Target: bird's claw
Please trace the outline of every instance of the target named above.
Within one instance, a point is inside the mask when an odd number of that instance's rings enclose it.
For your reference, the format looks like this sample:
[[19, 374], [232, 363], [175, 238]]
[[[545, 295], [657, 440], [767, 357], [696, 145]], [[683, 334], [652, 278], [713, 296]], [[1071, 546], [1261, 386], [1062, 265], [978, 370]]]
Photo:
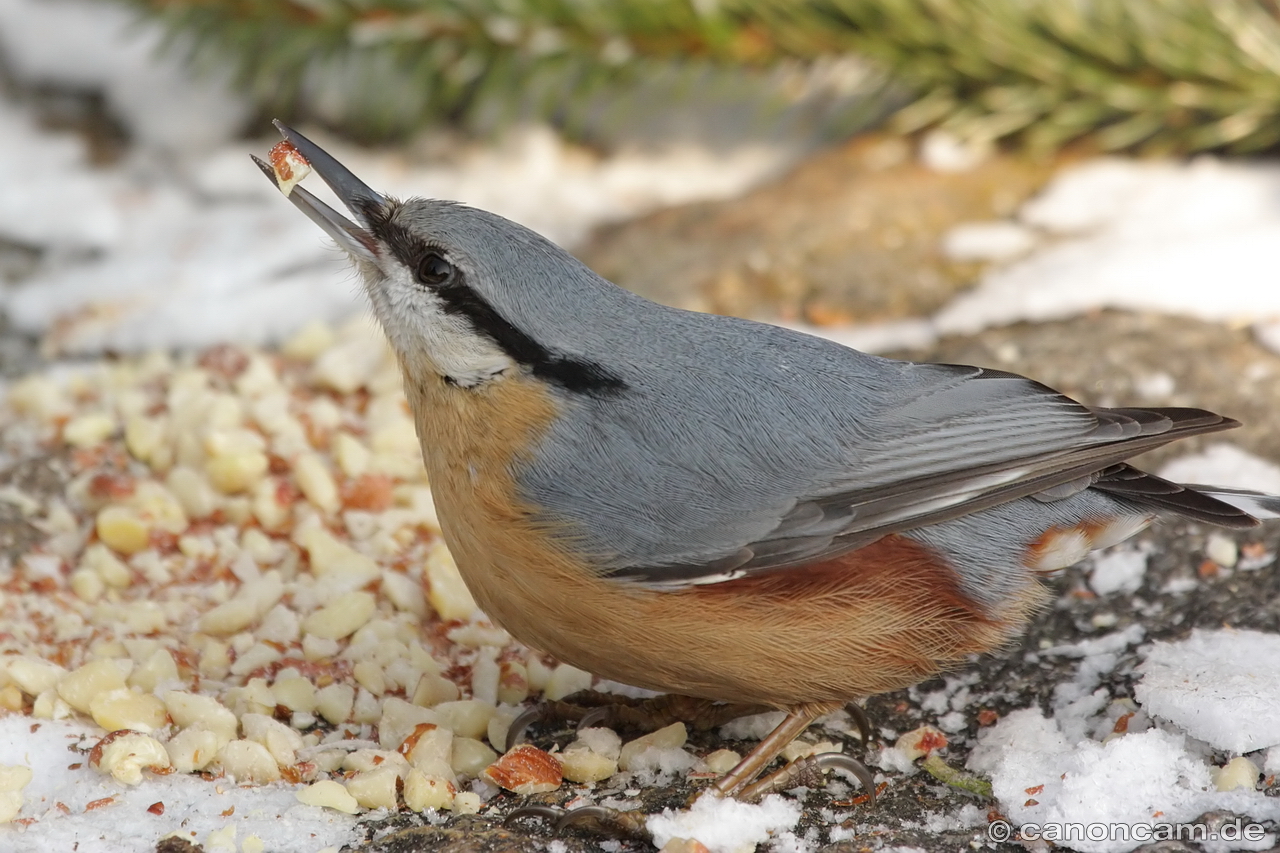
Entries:
[[845, 710], [848, 714], [859, 731], [862, 745], [864, 749], [869, 745], [872, 729], [870, 720], [865, 711], [862, 707], [854, 703], [850, 703], [845, 706]]
[[558, 832], [570, 827], [580, 827], [593, 828], [620, 836], [649, 838], [649, 834], [646, 825], [647, 815], [633, 811], [624, 811], [603, 806], [586, 806], [568, 811], [558, 822], [556, 828]]
[[544, 819], [550, 822], [558, 822], [561, 817], [567, 814], [566, 810], [560, 807], [544, 805], [526, 805], [512, 810], [503, 821], [503, 827], [506, 828], [523, 819]]
[[866, 766], [859, 761], [849, 756], [839, 753], [824, 753], [811, 758], [815, 770], [819, 773], [827, 769], [842, 769], [854, 776], [868, 796], [870, 804], [874, 806], [876, 802], [876, 786], [873, 774]]
[[609, 706], [600, 706], [589, 711], [584, 715], [578, 723], [576, 729], [580, 731], [587, 728], [597, 727], [608, 722], [613, 715], [613, 709]]
[[614, 705], [635, 704], [637, 700], [626, 697], [586, 690], [577, 692], [560, 700], [542, 701], [525, 710], [512, 721], [508, 729], [505, 751], [522, 742], [529, 727], [539, 722], [576, 722], [578, 729], [586, 727], [582, 721], [587, 720], [587, 725], [598, 725], [611, 716], [611, 710]]
[[824, 771], [828, 769], [844, 769], [858, 780], [874, 807], [876, 799], [876, 788], [873, 775], [868, 768], [855, 758], [841, 753], [821, 753], [796, 760], [747, 786], [738, 793], [737, 798], [745, 802], [755, 802], [769, 794], [795, 787], [820, 787], [824, 782]]
[[543, 704], [535, 704], [515, 717], [509, 725], [503, 749], [504, 752], [509, 751], [516, 745], [523, 741], [528, 728], [535, 723], [544, 719], [547, 715]]
[[521, 819], [532, 818], [548, 821], [552, 826], [553, 834], [558, 835], [570, 828], [586, 829], [621, 837], [632, 837], [648, 840], [650, 836], [646, 826], [646, 814], [630, 811], [623, 811], [603, 806], [585, 806], [570, 810], [559, 807], [542, 805], [528, 805], [513, 810], [503, 822], [504, 828]]

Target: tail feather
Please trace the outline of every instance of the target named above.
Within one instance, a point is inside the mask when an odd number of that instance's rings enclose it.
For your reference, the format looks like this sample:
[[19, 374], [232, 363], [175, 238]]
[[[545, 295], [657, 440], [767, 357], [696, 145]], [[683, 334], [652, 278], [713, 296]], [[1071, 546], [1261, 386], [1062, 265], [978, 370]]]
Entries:
[[1188, 485], [1184, 488], [1203, 494], [1234, 507], [1258, 519], [1273, 519], [1280, 518], [1280, 495], [1272, 495], [1248, 490], [1199, 485]]
[[1174, 483], [1125, 464], [1118, 464], [1100, 473], [1093, 487], [1143, 506], [1219, 526], [1236, 529], [1246, 529], [1256, 526], [1259, 518], [1280, 518], [1280, 497], [1245, 491]]

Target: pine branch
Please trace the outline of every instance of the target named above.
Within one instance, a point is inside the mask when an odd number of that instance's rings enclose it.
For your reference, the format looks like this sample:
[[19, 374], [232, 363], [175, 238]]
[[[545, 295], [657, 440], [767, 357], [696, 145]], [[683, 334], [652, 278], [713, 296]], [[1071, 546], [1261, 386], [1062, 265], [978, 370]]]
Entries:
[[1280, 138], [1280, 19], [1276, 0], [1125, 0], [1118, 2], [1055, 0], [471, 0], [118, 0], [160, 19], [197, 69], [232, 65], [237, 83], [266, 111], [287, 116], [312, 115], [370, 136], [397, 136], [439, 119], [492, 128], [520, 116], [551, 118], [567, 128], [583, 122], [582, 105], [601, 92], [618, 91], [669, 72], [741, 74], [853, 53], [875, 59], [918, 94], [895, 119], [903, 132], [938, 125], [968, 139], [1014, 139], [1034, 149], [1050, 149], [1086, 135], [1104, 149], [1253, 151], [1276, 146]]

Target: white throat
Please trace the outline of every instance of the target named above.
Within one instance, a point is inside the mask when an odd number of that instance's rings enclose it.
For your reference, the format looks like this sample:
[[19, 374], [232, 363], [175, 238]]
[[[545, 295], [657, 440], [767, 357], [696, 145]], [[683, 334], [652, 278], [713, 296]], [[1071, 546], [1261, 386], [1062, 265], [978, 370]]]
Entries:
[[445, 379], [462, 388], [473, 388], [502, 377], [516, 367], [516, 362], [492, 340], [473, 329], [466, 318], [445, 312], [439, 300], [418, 286], [409, 282], [386, 279], [369, 288], [376, 314], [395, 350], [403, 357], [429, 364]]

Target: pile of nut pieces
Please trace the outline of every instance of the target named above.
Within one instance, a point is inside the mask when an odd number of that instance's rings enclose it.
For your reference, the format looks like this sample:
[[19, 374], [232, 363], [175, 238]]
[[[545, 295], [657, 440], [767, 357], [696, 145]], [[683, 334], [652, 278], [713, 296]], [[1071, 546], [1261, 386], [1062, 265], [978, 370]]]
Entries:
[[[36, 496], [16, 477], [0, 478], [0, 500], [16, 506], [40, 535], [3, 575], [0, 595], [0, 711], [44, 719], [91, 719], [106, 735], [89, 752], [84, 772], [103, 772], [126, 784], [138, 784], [146, 773], [195, 773], [239, 783], [296, 782], [300, 801], [349, 813], [375, 808], [477, 812], [500, 787], [522, 794], [555, 790], [565, 780], [590, 784], [638, 766], [651, 747], [669, 750], [684, 746], [684, 726], [677, 724], [624, 745], [610, 728], [587, 729], [555, 755], [524, 744], [499, 757], [518, 705], [537, 693], [554, 700], [591, 685], [591, 675], [527, 650], [480, 615], [441, 539], [397, 365], [380, 333], [361, 320], [336, 330], [314, 323], [274, 352], [224, 346], [190, 356], [155, 354], [27, 377], [9, 386], [0, 437], [9, 464], [43, 458], [66, 478], [59, 489]], [[0, 768], [0, 821], [40, 819], [20, 816], [30, 768]], [[687, 762], [690, 769], [712, 775], [731, 768], [739, 756], [722, 750]]]

